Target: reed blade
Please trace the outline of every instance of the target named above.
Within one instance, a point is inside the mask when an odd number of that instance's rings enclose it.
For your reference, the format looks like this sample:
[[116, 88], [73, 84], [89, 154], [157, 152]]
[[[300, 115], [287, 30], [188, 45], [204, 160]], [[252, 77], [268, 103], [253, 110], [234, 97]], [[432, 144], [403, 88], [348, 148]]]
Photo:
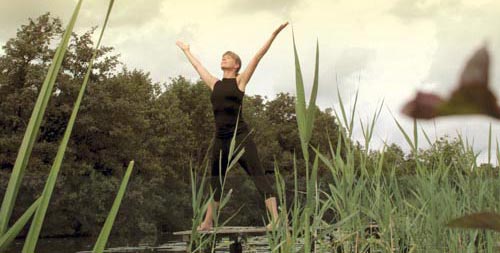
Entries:
[[104, 250], [112, 228], [119, 209], [124, 195], [129, 181], [130, 176], [132, 172], [134, 164], [134, 161], [131, 161], [129, 164], [125, 175], [120, 186], [118, 193], [115, 199], [110, 212], [100, 233], [93, 250], [94, 253], [102, 253]]
[[22, 179], [38, 134], [43, 116], [47, 107], [48, 102], [52, 94], [52, 90], [68, 45], [74, 25], [80, 9], [82, 0], [80, 0], [75, 7], [72, 17], [62, 37], [61, 42], [57, 48], [46, 76], [41, 88], [26, 130], [21, 144], [3, 200], [0, 212], [0, 236], [6, 232]]

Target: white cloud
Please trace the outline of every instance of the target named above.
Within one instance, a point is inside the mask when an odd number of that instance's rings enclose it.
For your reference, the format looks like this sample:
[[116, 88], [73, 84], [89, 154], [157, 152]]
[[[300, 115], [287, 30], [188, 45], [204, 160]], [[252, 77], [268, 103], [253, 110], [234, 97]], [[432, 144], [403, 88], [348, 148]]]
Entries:
[[[244, 68], [247, 62], [269, 37], [274, 29], [284, 21], [290, 21], [291, 25], [283, 30], [259, 65], [247, 88], [247, 95], [258, 94], [272, 98], [279, 92], [295, 93], [295, 78], [291, 29], [293, 25], [308, 98], [312, 83], [316, 42], [318, 38], [320, 47], [320, 85], [317, 103], [323, 108], [335, 106], [338, 110], [337, 87], [346, 103], [352, 100], [355, 92], [359, 88], [358, 112], [363, 120], [372, 114], [383, 99], [385, 104], [375, 136], [373, 147], [377, 147], [384, 139], [406, 146], [403, 137], [395, 125], [389, 110], [406, 129], [411, 129], [413, 121], [399, 114], [400, 107], [419, 89], [445, 94], [453, 88], [465, 61], [484, 40], [488, 40], [492, 57], [492, 85], [496, 91], [500, 86], [500, 33], [497, 27], [500, 20], [500, 2], [493, 0], [470, 1], [448, 0], [379, 0], [375, 1], [323, 0], [266, 1], [230, 0], [199, 1], [177, 0], [139, 2], [122, 0], [116, 2], [103, 43], [115, 47], [125, 64], [131, 68], [138, 68], [150, 72], [154, 81], [168, 82], [168, 77], [183, 75], [194, 80], [199, 77], [182, 53], [175, 45], [175, 40], [181, 39], [190, 44], [193, 54], [215, 75], [220, 77], [222, 73], [219, 67], [220, 55], [227, 50], [233, 50], [241, 56]], [[35, 17], [49, 10], [67, 22], [76, 1], [59, 0], [45, 1], [23, 0], [6, 3], [0, 13], [0, 29], [4, 37], [0, 37], [2, 41], [14, 36], [16, 29], [30, 17]], [[470, 138], [475, 137], [475, 147], [484, 149], [486, 141], [484, 134], [491, 119], [483, 117], [468, 117], [465, 125], [461, 116], [436, 120], [436, 134], [441, 135], [447, 133], [454, 136], [458, 128]], [[84, 4], [77, 30], [86, 30], [93, 25], [101, 25], [108, 2], [94, 0]], [[422, 122], [423, 126], [432, 130], [433, 122]], [[360, 140], [362, 136], [358, 130], [354, 136]], [[494, 136], [500, 133], [494, 127]]]

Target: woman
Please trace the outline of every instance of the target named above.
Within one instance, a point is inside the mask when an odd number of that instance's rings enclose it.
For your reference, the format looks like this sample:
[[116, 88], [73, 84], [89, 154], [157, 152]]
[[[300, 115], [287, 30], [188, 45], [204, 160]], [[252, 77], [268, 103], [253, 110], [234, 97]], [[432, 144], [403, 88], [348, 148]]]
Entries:
[[[272, 222], [266, 226], [270, 229], [275, 225], [278, 217], [277, 206], [277, 201], [268, 178], [265, 174], [260, 162], [255, 144], [253, 141], [253, 131], [249, 131], [248, 126], [242, 116], [242, 103], [245, 89], [252, 75], [261, 59], [270, 47], [273, 41], [280, 31], [288, 25], [288, 21], [278, 27], [264, 45], [249, 62], [245, 70], [240, 74], [238, 73], [241, 67], [241, 61], [238, 55], [233, 52], [228, 51], [222, 55], [221, 68], [223, 72], [223, 77], [221, 81], [209, 73], [202, 65], [191, 53], [188, 45], [178, 40], [176, 43], [183, 51], [204, 82], [211, 89], [211, 101], [215, 119], [216, 130], [212, 152], [212, 170], [211, 185], [215, 193], [214, 200], [208, 207], [205, 218], [197, 230], [210, 230], [213, 224], [212, 217], [214, 210], [216, 210], [219, 204], [221, 187], [220, 182], [220, 178], [225, 176], [230, 143], [236, 127], [236, 147], [240, 147], [244, 148], [244, 152], [238, 161], [239, 163], [252, 178], [258, 190], [265, 199], [265, 204], [272, 217]], [[238, 149], [232, 153], [236, 154], [240, 151]]]

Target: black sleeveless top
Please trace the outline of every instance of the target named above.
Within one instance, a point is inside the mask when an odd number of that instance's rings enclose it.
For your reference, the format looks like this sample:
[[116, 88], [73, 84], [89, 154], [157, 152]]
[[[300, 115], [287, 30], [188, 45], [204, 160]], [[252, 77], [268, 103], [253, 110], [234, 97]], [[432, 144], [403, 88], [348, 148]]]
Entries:
[[213, 112], [215, 119], [215, 130], [216, 128], [215, 136], [219, 138], [230, 138], [233, 136], [239, 112], [239, 119], [237, 128], [237, 135], [249, 129], [242, 116], [243, 109], [242, 104], [244, 92], [240, 90], [237, 85], [236, 78], [222, 78], [222, 80], [218, 80], [214, 85], [210, 99], [212, 104]]

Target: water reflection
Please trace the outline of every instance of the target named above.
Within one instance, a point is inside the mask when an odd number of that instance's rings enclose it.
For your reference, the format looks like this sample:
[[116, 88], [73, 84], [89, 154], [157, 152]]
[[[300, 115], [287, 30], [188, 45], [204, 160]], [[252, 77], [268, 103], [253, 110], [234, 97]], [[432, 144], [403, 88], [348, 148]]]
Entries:
[[[105, 252], [124, 253], [130, 253], [134, 252], [139, 253], [159, 252], [182, 253], [186, 253], [187, 243], [179, 240], [182, 238], [168, 234], [163, 234], [159, 236], [127, 237], [118, 238], [115, 236], [111, 236]], [[36, 252], [41, 253], [91, 253], [96, 237], [73, 237], [69, 238], [58, 238], [40, 239], [37, 245]], [[244, 252], [262, 253], [270, 251], [266, 236], [249, 237], [243, 244]], [[216, 252], [220, 253], [225, 252], [229, 252], [229, 245], [233, 242], [228, 239], [224, 239], [217, 243]], [[24, 243], [24, 239], [16, 240], [10, 248], [6, 252], [12, 253], [17, 252], [21, 252]]]

